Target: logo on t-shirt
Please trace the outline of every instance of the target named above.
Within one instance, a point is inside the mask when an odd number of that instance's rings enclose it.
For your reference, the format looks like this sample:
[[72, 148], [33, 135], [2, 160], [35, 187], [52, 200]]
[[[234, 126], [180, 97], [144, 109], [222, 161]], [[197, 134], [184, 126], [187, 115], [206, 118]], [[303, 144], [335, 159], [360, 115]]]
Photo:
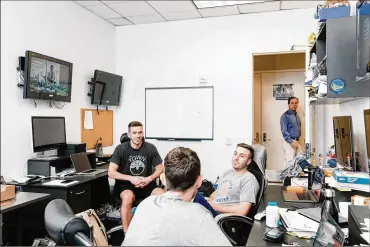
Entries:
[[232, 181], [230, 180], [223, 180], [219, 186], [216, 193], [214, 200], [215, 203], [226, 203], [230, 201], [231, 199], [231, 198], [230, 194], [233, 187]]
[[130, 156], [128, 160], [129, 160], [130, 164], [130, 166], [129, 168], [132, 175], [137, 176], [141, 175], [145, 170], [145, 165], [144, 161], [146, 160], [146, 157], [138, 155], [136, 156]]

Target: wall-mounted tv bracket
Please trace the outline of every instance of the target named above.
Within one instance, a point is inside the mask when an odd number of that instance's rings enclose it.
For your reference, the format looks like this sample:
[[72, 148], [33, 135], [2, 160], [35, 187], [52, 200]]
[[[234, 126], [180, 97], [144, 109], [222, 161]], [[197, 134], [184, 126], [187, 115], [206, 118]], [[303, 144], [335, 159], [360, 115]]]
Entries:
[[94, 80], [94, 78], [92, 78], [90, 79], [92, 80], [87, 82], [89, 86], [89, 91], [87, 95], [91, 97], [92, 95]]
[[25, 67], [24, 69], [25, 63], [25, 57], [21, 56], [19, 56], [18, 59], [18, 65], [16, 69], [18, 71], [19, 75], [19, 79], [20, 79], [18, 83], [17, 84], [18, 87], [23, 87], [24, 85], [24, 71]]

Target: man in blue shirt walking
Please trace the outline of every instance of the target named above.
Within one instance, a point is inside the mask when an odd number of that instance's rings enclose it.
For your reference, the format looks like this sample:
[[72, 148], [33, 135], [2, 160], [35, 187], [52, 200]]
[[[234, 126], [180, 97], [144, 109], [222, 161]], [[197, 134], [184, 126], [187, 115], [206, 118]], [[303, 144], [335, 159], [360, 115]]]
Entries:
[[299, 102], [298, 98], [294, 97], [290, 97], [288, 100], [288, 105], [289, 109], [283, 113], [280, 119], [280, 124], [282, 135], [282, 145], [284, 152], [285, 162], [285, 166], [291, 160], [298, 154], [302, 153], [302, 149], [298, 141], [301, 135], [301, 124], [300, 119], [297, 113], [298, 104]]

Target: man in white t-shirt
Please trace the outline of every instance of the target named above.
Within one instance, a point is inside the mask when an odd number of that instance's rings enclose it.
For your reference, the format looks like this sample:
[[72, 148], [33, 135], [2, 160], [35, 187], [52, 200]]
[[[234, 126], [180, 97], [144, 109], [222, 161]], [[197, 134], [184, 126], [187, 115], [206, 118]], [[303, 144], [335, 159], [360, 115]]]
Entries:
[[205, 208], [199, 204], [191, 202], [202, 182], [202, 179], [200, 175], [201, 167], [200, 161], [196, 153], [188, 148], [179, 147], [170, 151], [167, 155], [164, 161], [164, 171], [168, 189], [166, 193], [162, 195], [151, 196], [142, 201], [136, 210], [135, 214], [127, 231], [123, 245], [126, 246], [135, 246], [139, 245], [148, 246], [210, 246], [231, 246], [229, 241], [216, 223], [211, 213]]

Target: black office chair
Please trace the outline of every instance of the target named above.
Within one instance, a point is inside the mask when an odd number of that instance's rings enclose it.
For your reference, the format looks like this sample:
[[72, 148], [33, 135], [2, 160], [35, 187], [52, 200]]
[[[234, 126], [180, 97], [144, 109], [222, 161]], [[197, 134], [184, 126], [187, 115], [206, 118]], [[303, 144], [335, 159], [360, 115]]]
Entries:
[[93, 244], [91, 237], [91, 231], [86, 221], [81, 217], [75, 216], [75, 215], [70, 207], [67, 202], [61, 199], [56, 199], [48, 203], [46, 207], [44, 217], [46, 230], [50, 236], [55, 242], [58, 246], [92, 246]]
[[248, 169], [256, 178], [259, 184], [260, 189], [257, 195], [256, 202], [252, 208], [249, 212], [247, 216], [243, 216], [231, 214], [222, 214], [216, 217], [216, 221], [219, 226], [223, 232], [229, 240], [233, 246], [245, 246], [247, 242], [254, 220], [254, 217], [257, 212], [259, 206], [268, 184], [267, 178], [265, 176], [265, 172], [267, 156], [266, 149], [263, 145], [252, 145], [254, 152], [254, 158], [253, 162], [249, 165]]

